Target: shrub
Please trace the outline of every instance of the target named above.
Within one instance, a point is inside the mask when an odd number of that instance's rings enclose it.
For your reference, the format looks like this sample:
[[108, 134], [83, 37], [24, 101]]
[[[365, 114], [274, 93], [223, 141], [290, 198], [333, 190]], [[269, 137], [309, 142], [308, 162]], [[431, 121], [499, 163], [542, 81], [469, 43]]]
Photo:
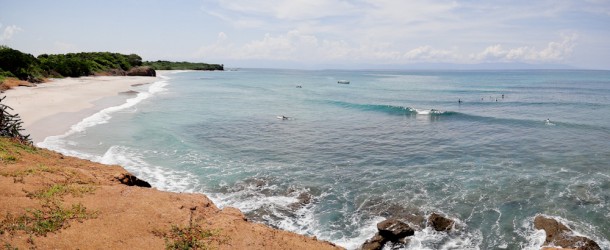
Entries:
[[24, 144], [32, 144], [31, 139], [30, 141], [29, 135], [24, 135], [21, 133], [24, 129], [22, 127], [22, 123], [21, 119], [18, 114], [12, 114], [9, 112], [13, 109], [1, 103], [6, 97], [6, 96], [0, 98], [0, 137], [6, 137], [15, 139], [20, 142]]

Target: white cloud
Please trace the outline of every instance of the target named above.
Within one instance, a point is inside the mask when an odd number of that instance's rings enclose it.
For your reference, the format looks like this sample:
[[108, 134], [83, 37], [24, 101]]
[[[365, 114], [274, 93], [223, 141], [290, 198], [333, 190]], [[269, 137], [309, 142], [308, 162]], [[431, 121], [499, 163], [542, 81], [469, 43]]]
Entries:
[[549, 42], [545, 48], [539, 50], [533, 47], [526, 46], [510, 49], [505, 49], [502, 45], [498, 44], [485, 48], [483, 51], [475, 55], [471, 55], [470, 58], [476, 61], [485, 62], [516, 62], [514, 61], [539, 63], [544, 62], [561, 62], [572, 53], [577, 38], [576, 34], [562, 35], [562, 41], [558, 42]]
[[457, 63], [502, 62], [553, 63], [561, 62], [572, 53], [576, 38], [575, 34], [562, 36], [562, 40], [558, 42], [549, 42], [543, 49], [537, 49], [533, 46], [525, 46], [513, 48], [506, 48], [502, 45], [498, 44], [486, 47], [481, 52], [472, 54], [462, 53], [456, 46], [449, 49], [438, 49], [430, 45], [426, 45], [410, 49], [402, 50], [391, 43], [383, 43], [372, 41], [356, 43], [349, 43], [343, 40], [322, 39], [312, 34], [305, 34], [296, 30], [292, 30], [284, 34], [279, 35], [265, 34], [262, 38], [242, 44], [236, 44], [223, 32], [219, 32], [217, 41], [212, 44], [202, 46], [197, 53], [199, 57], [214, 59], [231, 59], [242, 60], [246, 59], [288, 61], [311, 63], [322, 61], [327, 62], [355, 62], [364, 63], [374, 61], [385, 63], [438, 62]]
[[404, 58], [409, 61], [417, 62], [421, 61], [432, 62], [440, 62], [438, 61], [448, 62], [456, 60], [458, 56], [455, 51], [443, 50], [435, 49], [428, 45], [413, 49], [409, 51], [404, 54]]
[[221, 8], [242, 14], [256, 16], [286, 20], [301, 20], [321, 18], [325, 17], [346, 15], [352, 13], [357, 10], [356, 6], [347, 1], [308, 0], [295, 0], [291, 1], [275, 0], [220, 0], [219, 5]]
[[[11, 25], [4, 28], [1, 35], [0, 36], [0, 41], [2, 41], [11, 40], [14, 35], [18, 32], [22, 31], [23, 30], [19, 27], [15, 25]], [[0, 23], [0, 28], [1, 30], [2, 26]]]
[[222, 43], [206, 44], [200, 48], [199, 54], [217, 59], [286, 60], [298, 62], [347, 63], [351, 62], [381, 64], [428, 62], [467, 63], [502, 62], [549, 63], [570, 63], [573, 59], [576, 35], [566, 35], [557, 40], [557, 34], [562, 31], [575, 30], [590, 37], [589, 26], [574, 25], [583, 14], [591, 15], [586, 9], [596, 5], [602, 13], [609, 8], [608, 0], [584, 0], [581, 7], [576, 0], [534, 2], [523, 0], [490, 3], [484, 2], [478, 3], [450, 0], [413, 0], [407, 1], [385, 0], [299, 0], [291, 1], [269, 0], [219, 0], [207, 6], [207, 13], [229, 24], [233, 36]]
[[577, 37], [575, 33], [570, 35], [563, 35], [563, 40], [560, 42], [550, 42], [547, 47], [538, 53], [538, 59], [542, 61], [560, 61], [564, 59], [564, 58], [572, 53]]

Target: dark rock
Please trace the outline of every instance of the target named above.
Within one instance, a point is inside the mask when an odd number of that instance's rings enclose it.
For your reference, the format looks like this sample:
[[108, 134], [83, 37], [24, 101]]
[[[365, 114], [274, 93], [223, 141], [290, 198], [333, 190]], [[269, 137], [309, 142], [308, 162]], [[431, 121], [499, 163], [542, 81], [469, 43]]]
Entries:
[[93, 74], [96, 76], [125, 76], [126, 74], [126, 72], [122, 69], [118, 68], [120, 69], [109, 69], [105, 71], [101, 72], [97, 72]]
[[391, 201], [386, 201], [379, 198], [371, 198], [363, 203], [360, 207], [362, 211], [375, 215], [387, 218], [392, 218], [399, 219], [403, 221], [408, 222], [416, 231], [425, 227], [426, 218], [424, 213], [417, 208], [411, 207], [406, 207], [402, 205], [395, 203]]
[[135, 186], [149, 188], [153, 187], [146, 181], [140, 179], [133, 175], [128, 173], [123, 173], [116, 177], [115, 177], [119, 182], [125, 185], [131, 186]]
[[154, 77], [156, 76], [156, 72], [153, 68], [146, 66], [140, 66], [138, 67], [134, 67], [127, 72], [127, 75], [130, 76], [150, 76]]
[[410, 226], [403, 222], [395, 219], [388, 219], [376, 224], [379, 231], [379, 234], [389, 241], [395, 242], [404, 237], [414, 235], [414, 230]]
[[395, 246], [399, 246], [404, 245], [409, 243], [409, 239], [405, 239], [405, 237], [414, 235], [414, 230], [410, 226], [403, 222], [395, 219], [387, 219], [377, 224], [378, 233], [370, 239], [365, 242], [361, 247], [361, 249], [366, 250], [377, 250], [382, 249], [387, 242], [392, 242]]
[[387, 241], [385, 238], [378, 233], [370, 239], [365, 242], [361, 247], [362, 250], [381, 250]]
[[312, 195], [306, 192], [302, 192], [297, 198], [300, 204], [301, 204], [305, 205], [311, 203], [312, 197]]
[[428, 223], [437, 231], [450, 231], [455, 223], [454, 220], [449, 219], [442, 216], [436, 213], [432, 213], [429, 217], [428, 219]]
[[36, 83], [43, 83], [44, 81], [44, 79], [42, 78], [30, 76], [28, 76], [27, 79], [28, 82], [33, 84], [29, 85], [26, 86], [31, 87], [35, 86]]
[[554, 219], [541, 216], [537, 216], [534, 220], [534, 227], [540, 230], [544, 230], [546, 234], [546, 237], [544, 245], [550, 245], [559, 246], [563, 248], [572, 248], [580, 250], [601, 250], [598, 244], [592, 240], [586, 237], [574, 235], [572, 231], [568, 227]]
[[309, 204], [310, 204], [313, 198], [314, 197], [310, 194], [306, 192], [301, 192], [297, 198], [298, 201], [289, 205], [289, 208], [293, 210], [296, 210]]
[[129, 90], [129, 91], [120, 92], [119, 94], [126, 95], [137, 95], [139, 92], [133, 90]]

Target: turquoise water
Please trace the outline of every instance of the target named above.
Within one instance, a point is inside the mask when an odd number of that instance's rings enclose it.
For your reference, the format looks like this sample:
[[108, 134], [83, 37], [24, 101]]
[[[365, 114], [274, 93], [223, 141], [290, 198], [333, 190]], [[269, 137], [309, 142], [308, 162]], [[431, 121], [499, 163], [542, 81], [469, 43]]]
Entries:
[[[254, 221], [331, 241], [348, 248], [356, 248], [374, 234], [376, 223], [387, 217], [440, 212], [458, 221], [458, 228], [449, 234], [436, 232], [427, 227], [417, 232], [407, 249], [536, 249], [544, 240], [544, 234], [532, 228], [533, 217], [539, 214], [553, 216], [565, 222], [574, 230], [595, 240], [606, 250], [610, 247], [610, 71], [317, 71], [244, 69], [224, 72], [177, 72], [152, 85], [138, 86], [140, 93], [121, 106], [108, 109], [78, 124], [66, 135], [48, 138], [40, 145], [74, 155], [106, 163], [119, 164], [161, 189], [184, 192], [201, 192], [207, 194], [220, 206], [236, 206]], [[351, 84], [336, 84], [341, 79], [349, 80]], [[312, 198], [300, 204], [298, 197]], [[278, 119], [283, 114], [288, 120]]]

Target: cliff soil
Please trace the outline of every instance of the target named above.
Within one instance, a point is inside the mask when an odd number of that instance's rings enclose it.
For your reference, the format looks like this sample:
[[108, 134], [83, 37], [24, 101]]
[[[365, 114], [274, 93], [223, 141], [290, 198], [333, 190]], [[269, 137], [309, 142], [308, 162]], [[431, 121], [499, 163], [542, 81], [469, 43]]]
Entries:
[[188, 248], [211, 249], [340, 249], [331, 243], [320, 241], [313, 238], [271, 228], [265, 225], [249, 222], [239, 210], [232, 208], [219, 209], [204, 194], [172, 193], [146, 187], [146, 182], [138, 179], [119, 166], [110, 166], [62, 155], [55, 152], [20, 144], [5, 138], [0, 138], [0, 244], [7, 249], [26, 249], [30, 248], [45, 249], [181, 249]]

